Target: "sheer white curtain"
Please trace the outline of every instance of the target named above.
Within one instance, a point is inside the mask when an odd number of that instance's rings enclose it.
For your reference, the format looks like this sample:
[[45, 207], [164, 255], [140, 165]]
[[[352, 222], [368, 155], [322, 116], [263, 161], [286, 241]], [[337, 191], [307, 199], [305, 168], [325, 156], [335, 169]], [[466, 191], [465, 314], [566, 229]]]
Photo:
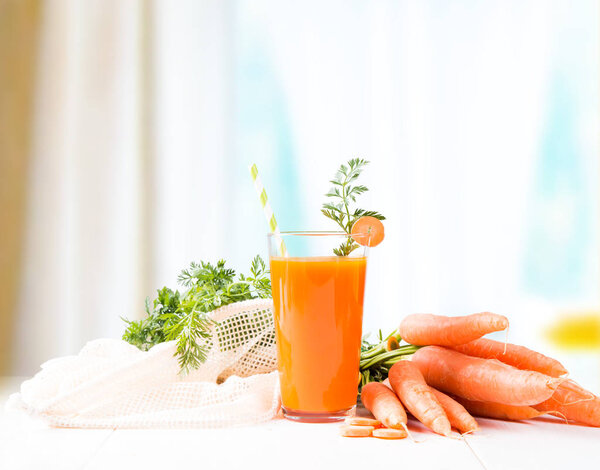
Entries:
[[227, 2], [175, 2], [50, 0], [44, 3], [38, 63], [33, 152], [31, 166], [23, 278], [17, 314], [18, 329], [13, 374], [33, 374], [41, 362], [55, 356], [75, 353], [90, 339], [104, 336], [119, 337], [124, 327], [120, 316], [134, 318], [143, 316], [144, 299], [164, 284], [173, 285], [179, 270], [193, 260], [226, 257], [224, 233], [227, 228], [227, 188], [236, 185], [226, 177], [228, 100], [229, 84], [225, 78], [229, 60], [224, 45], [228, 43], [225, 13], [229, 11]]
[[[265, 252], [265, 224], [246, 167], [256, 161], [282, 229], [333, 229], [319, 211], [330, 179], [340, 162], [357, 155], [373, 161], [364, 176], [370, 190], [360, 204], [385, 213], [387, 240], [370, 256], [364, 329], [394, 328], [402, 314], [421, 310], [456, 314], [489, 309], [512, 315], [514, 340], [539, 334], [541, 323], [554, 311], [548, 302], [596, 302], [598, 280], [595, 217], [597, 181], [597, 4], [532, 1], [497, 2], [189, 1], [169, 2], [46, 1], [39, 63], [36, 144], [32, 167], [26, 265], [19, 316], [18, 372], [30, 373], [46, 358], [75, 351], [91, 337], [120, 335], [120, 316], [141, 316], [144, 297], [163, 284], [174, 284], [177, 272], [192, 260], [226, 258], [234, 267], [245, 270], [252, 255]], [[572, 256], [588, 259], [574, 273], [579, 287], [553, 298], [525, 285], [532, 219], [556, 235], [558, 252], [564, 240], [576, 240], [568, 214], [576, 212], [586, 194], [583, 248]], [[568, 156], [558, 161], [576, 161], [579, 169], [561, 196], [537, 187], [558, 83], [574, 108], [556, 129], [572, 126], [574, 132], [566, 137]]]
[[90, 338], [115, 334], [119, 326], [119, 315], [128, 315], [138, 306], [137, 298], [141, 296], [144, 276], [140, 268], [146, 252], [146, 234], [142, 227], [143, 201], [142, 157], [140, 153], [140, 58], [140, 2], [99, 1], [87, 2], [50, 0], [44, 2], [38, 62], [33, 151], [29, 184], [29, 202], [24, 271], [18, 315], [18, 334], [15, 373], [31, 375], [44, 360], [60, 354], [75, 353]]

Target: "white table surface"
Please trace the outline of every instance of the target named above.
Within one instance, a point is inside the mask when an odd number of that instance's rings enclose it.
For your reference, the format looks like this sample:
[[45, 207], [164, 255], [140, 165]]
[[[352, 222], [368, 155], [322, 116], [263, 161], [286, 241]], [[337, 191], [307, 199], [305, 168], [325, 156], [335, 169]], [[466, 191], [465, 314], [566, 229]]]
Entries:
[[322, 468], [392, 468], [417, 470], [470, 469], [506, 470], [517, 469], [600, 469], [600, 429], [564, 424], [553, 418], [541, 419], [517, 423], [480, 419], [481, 432], [464, 438], [450, 439], [435, 435], [413, 420], [408, 423], [418, 443], [409, 440], [387, 441], [371, 438], [349, 439], [338, 435], [338, 424], [301, 424], [279, 419], [257, 426], [220, 430], [188, 429], [174, 430], [91, 430], [50, 428], [26, 415], [4, 412], [4, 404], [9, 394], [18, 390], [21, 379], [0, 379], [0, 469], [160, 469], [181, 468], [258, 469], [265, 470], [278, 468], [312, 470]]

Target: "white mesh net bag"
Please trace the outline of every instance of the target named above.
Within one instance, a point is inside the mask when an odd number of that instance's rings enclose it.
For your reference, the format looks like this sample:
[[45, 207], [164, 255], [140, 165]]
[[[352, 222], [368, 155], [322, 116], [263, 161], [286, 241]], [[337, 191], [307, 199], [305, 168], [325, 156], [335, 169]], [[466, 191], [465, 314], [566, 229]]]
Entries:
[[69, 427], [133, 428], [142, 427], [221, 427], [254, 424], [271, 419], [277, 415], [280, 407], [278, 380], [276, 369], [276, 345], [271, 300], [258, 299], [231, 304], [208, 314], [216, 322], [207, 341], [209, 352], [205, 363], [187, 375], [180, 375], [173, 341], [162, 343], [144, 353], [123, 340], [99, 339], [87, 343], [77, 356], [62, 357], [45, 362], [35, 376], [22, 384], [20, 392], [11, 396], [7, 404], [8, 409], [23, 409], [44, 419], [53, 426]]

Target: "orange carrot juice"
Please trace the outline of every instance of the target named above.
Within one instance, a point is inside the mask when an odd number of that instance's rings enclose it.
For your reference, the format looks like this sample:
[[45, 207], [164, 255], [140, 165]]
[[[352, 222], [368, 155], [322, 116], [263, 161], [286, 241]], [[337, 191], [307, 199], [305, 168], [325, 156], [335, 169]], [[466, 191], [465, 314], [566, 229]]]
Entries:
[[282, 403], [287, 416], [313, 415], [313, 417], [342, 414], [356, 405], [361, 340], [364, 292], [366, 268], [366, 257], [319, 256], [311, 257], [280, 257], [272, 256], [270, 263], [278, 352], [278, 362]]

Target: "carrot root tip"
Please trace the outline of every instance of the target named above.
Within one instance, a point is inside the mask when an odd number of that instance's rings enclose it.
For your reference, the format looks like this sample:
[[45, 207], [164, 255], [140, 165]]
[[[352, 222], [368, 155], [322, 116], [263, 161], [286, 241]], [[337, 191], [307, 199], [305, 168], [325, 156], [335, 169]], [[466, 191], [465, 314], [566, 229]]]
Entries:
[[422, 443], [426, 441], [426, 439], [420, 440], [416, 440], [406, 425], [407, 424], [401, 423], [402, 426], [405, 431], [406, 431], [407, 435], [413, 443], [418, 444]]

